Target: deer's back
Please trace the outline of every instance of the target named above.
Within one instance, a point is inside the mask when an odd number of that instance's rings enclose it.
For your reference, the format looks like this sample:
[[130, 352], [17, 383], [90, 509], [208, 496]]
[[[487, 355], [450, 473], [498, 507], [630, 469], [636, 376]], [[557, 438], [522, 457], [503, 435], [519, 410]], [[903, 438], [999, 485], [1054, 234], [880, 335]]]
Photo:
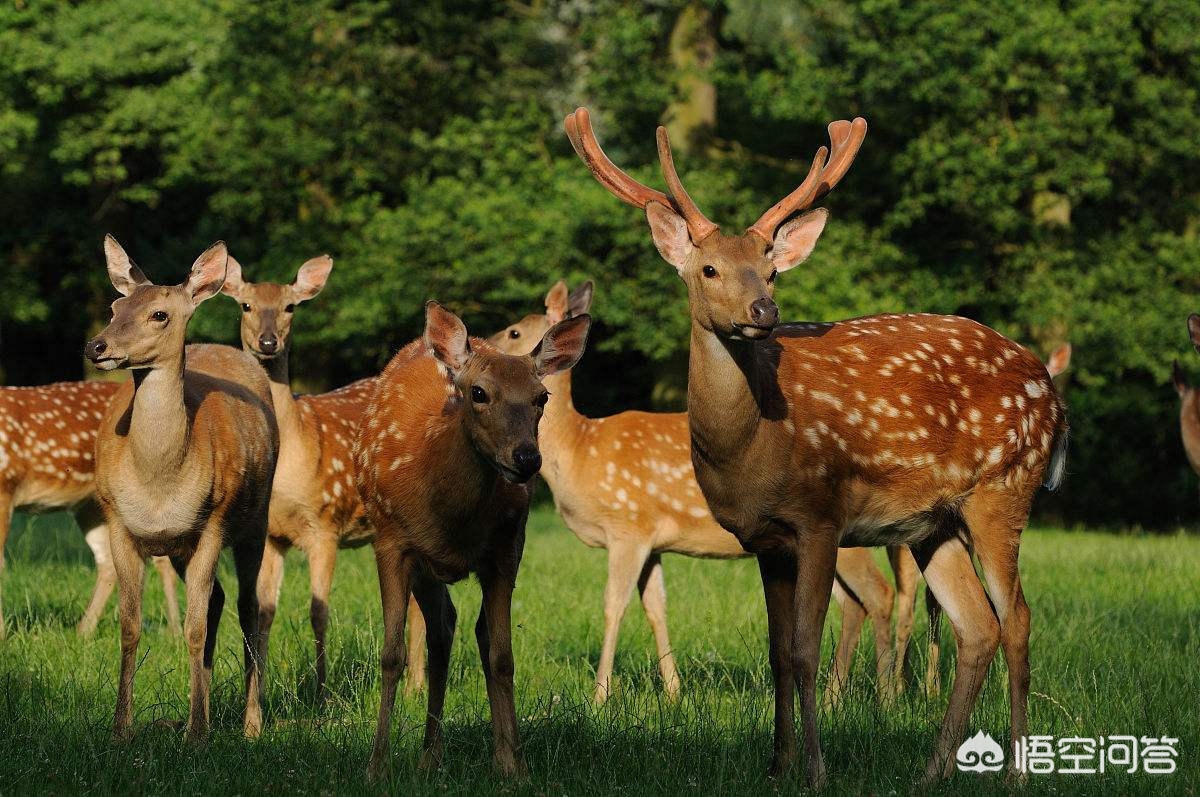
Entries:
[[373, 534], [368, 524], [354, 481], [353, 447], [359, 424], [376, 381], [375, 377], [360, 380], [333, 391], [298, 397], [297, 402], [302, 427], [313, 442], [316, 455], [311, 471], [313, 482], [307, 489], [323, 524], [335, 532], [343, 545], [354, 545], [368, 542]]
[[[406, 550], [417, 556], [429, 571], [444, 582], [464, 578], [474, 568], [475, 560], [493, 547], [496, 533], [513, 529], [528, 508], [529, 488], [504, 482], [491, 466], [484, 464], [463, 437], [460, 398], [442, 365], [441, 367], [419, 339], [400, 350], [380, 375], [360, 423], [355, 452], [357, 486], [369, 520], [376, 531], [375, 545]], [[484, 345], [482, 341], [472, 338], [472, 345]]]
[[59, 383], [34, 387], [0, 387], [0, 490], [12, 496], [14, 507], [36, 510], [70, 507], [93, 493], [95, 436], [108, 403], [120, 386], [117, 382], [88, 381]]
[[612, 534], [640, 536], [656, 550], [697, 556], [726, 557], [746, 555], [737, 539], [718, 525], [712, 516], [695, 477], [691, 457], [687, 414], [683, 413], [658, 413], [627, 411], [607, 418], [584, 420], [570, 451], [543, 450], [548, 455], [542, 472], [554, 493], [556, 505], [566, 524], [585, 544], [607, 548]]

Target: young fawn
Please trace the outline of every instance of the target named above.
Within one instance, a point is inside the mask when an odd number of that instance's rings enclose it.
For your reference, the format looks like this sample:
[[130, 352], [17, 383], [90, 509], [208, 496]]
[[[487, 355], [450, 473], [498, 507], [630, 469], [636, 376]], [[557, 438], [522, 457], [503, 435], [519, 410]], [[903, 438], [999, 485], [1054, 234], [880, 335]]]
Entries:
[[[230, 256], [222, 292], [236, 300], [241, 308], [240, 334], [243, 350], [250, 353], [266, 369], [280, 435], [280, 446], [271, 499], [267, 541], [258, 582], [260, 664], [265, 667], [269, 636], [277, 607], [287, 551], [296, 546], [308, 559], [311, 591], [310, 618], [316, 648], [316, 694], [321, 700], [326, 690], [326, 633], [337, 550], [369, 544], [373, 535], [354, 484], [352, 447], [359, 423], [375, 380], [370, 377], [325, 394], [297, 397], [292, 393], [289, 376], [292, 322], [297, 305], [315, 297], [324, 287], [334, 265], [328, 255], [305, 261], [291, 284], [245, 282], [240, 264]], [[423, 622], [414, 602], [410, 602], [410, 646], [423, 653]], [[414, 664], [410, 688], [418, 687], [423, 676], [423, 665]]]
[[382, 695], [369, 774], [377, 778], [386, 762], [397, 681], [405, 666], [407, 652], [403, 643], [406, 601], [413, 593], [425, 618], [428, 638], [428, 706], [422, 766], [437, 766], [444, 748], [441, 721], [456, 614], [446, 586], [475, 572], [484, 595], [476, 632], [491, 710], [495, 767], [506, 775], [520, 769], [513, 689], [514, 668], [511, 641], [511, 598], [523, 549], [529, 500], [528, 482], [542, 465], [537, 439], [539, 422], [548, 397], [541, 380], [573, 366], [583, 352], [590, 320], [586, 315], [563, 321], [548, 330], [532, 354], [520, 357], [503, 354], [484, 341], [469, 337], [462, 320], [432, 301], [427, 305], [425, 335], [400, 351], [381, 374], [360, 425], [355, 447], [357, 486], [376, 534], [375, 549], [383, 607]]
[[[821, 637], [839, 546], [909, 545], [931, 589], [952, 623], [960, 651], [948, 709], [924, 775], [927, 782], [947, 776], [988, 667], [1002, 646], [1009, 670], [1011, 732], [1014, 743], [1027, 733], [1029, 615], [1017, 567], [1020, 538], [1041, 481], [1056, 487], [1064, 469], [1067, 429], [1063, 405], [1040, 359], [984, 325], [963, 318], [923, 314], [871, 316], [842, 322], [782, 324], [772, 295], [776, 276], [807, 259], [825, 225], [827, 212], [809, 209], [845, 175], [866, 135], [865, 119], [831, 123], [832, 154], [821, 146], [802, 185], [762, 215], [744, 234], [724, 235], [691, 201], [676, 172], [665, 127], [658, 130], [659, 157], [669, 194], [637, 183], [608, 160], [593, 134], [586, 108], [565, 119], [566, 134], [595, 177], [618, 198], [645, 211], [655, 246], [687, 285], [691, 321], [688, 402], [692, 457], [697, 480], [717, 521], [758, 557], [767, 607], [775, 701], [774, 772], [789, 771], [795, 757], [794, 694], [799, 687], [807, 781], [818, 786], [826, 777], [817, 731], [816, 675]], [[991, 602], [975, 572], [967, 544], [975, 546]]]
[[[608, 549], [608, 574], [604, 597], [604, 634], [593, 702], [600, 705], [609, 697], [619, 627], [636, 583], [654, 638], [665, 693], [675, 699], [681, 686], [668, 636], [662, 554], [675, 553], [704, 558], [735, 558], [749, 556], [737, 538], [721, 527], [708, 510], [693, 472], [686, 414], [628, 411], [604, 418], [586, 418], [573, 406], [571, 371], [566, 370], [545, 380], [550, 396], [538, 436], [543, 458], [542, 475], [552, 491], [558, 512], [575, 535], [586, 545]], [[825, 699], [835, 703], [848, 673], [863, 619], [869, 615], [876, 633], [877, 683], [881, 697], [888, 701], [896, 695], [891, 624], [894, 592], [865, 548], [839, 550], [835, 588], [844, 604], [843, 629]], [[526, 354], [553, 324], [589, 310], [593, 289], [590, 281], [568, 295], [567, 285], [560, 280], [545, 296], [546, 314], [532, 314], [492, 336], [489, 342], [509, 354]]]
[[254, 738], [262, 731], [259, 686], [256, 583], [265, 543], [268, 507], [279, 442], [267, 377], [251, 356], [227, 346], [185, 345], [186, 325], [199, 303], [218, 293], [225, 278], [227, 255], [224, 243], [215, 244], [197, 259], [183, 285], [165, 287], [152, 284], [110, 235], [104, 242], [109, 277], [122, 297], [114, 301], [111, 323], [86, 345], [85, 353], [100, 370], [129, 369], [133, 374], [111, 401], [96, 438], [96, 493], [109, 527], [114, 564], [120, 585], [121, 665], [113, 732], [119, 738], [130, 734], [136, 653], [141, 631], [141, 588], [144, 555], [167, 555], [184, 578], [187, 590], [184, 629], [190, 665], [190, 708], [186, 734], [189, 741], [200, 741], [207, 736], [213, 655], [225, 595], [215, 573], [221, 548], [231, 546], [238, 580], [238, 613], [244, 640], [246, 680], [245, 734]]
[[[1173, 380], [1174, 386], [1181, 399], [1180, 418], [1181, 436], [1186, 456], [1193, 470], [1200, 474], [1200, 391], [1193, 387], [1189, 386], [1177, 360], [1173, 365]], [[1200, 314], [1190, 314], [1187, 320], [1188, 334], [1194, 348], [1200, 353]]]
[[[94, 500], [94, 463], [95, 435], [108, 402], [120, 386], [113, 381], [65, 382], [35, 387], [0, 387], [0, 575], [4, 570], [3, 552], [15, 509], [29, 513], [62, 510], [71, 510], [93, 555], [97, 571], [92, 597], [76, 631], [86, 637], [94, 631], [116, 583], [107, 530], [99, 507]], [[163, 583], [170, 631], [178, 634], [180, 627], [175, 574], [168, 559], [157, 557], [153, 560]], [[0, 609], [0, 638], [5, 634], [4, 616]]]

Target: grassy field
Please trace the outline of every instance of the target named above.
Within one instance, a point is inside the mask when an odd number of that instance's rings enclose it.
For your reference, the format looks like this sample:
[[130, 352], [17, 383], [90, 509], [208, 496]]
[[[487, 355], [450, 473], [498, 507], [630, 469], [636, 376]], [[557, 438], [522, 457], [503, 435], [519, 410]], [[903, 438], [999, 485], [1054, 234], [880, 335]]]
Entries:
[[[111, 743], [108, 732], [115, 695], [118, 633], [114, 600], [93, 641], [78, 640], [73, 629], [93, 583], [90, 557], [72, 523], [61, 515], [18, 520], [9, 544], [9, 569], [3, 586], [10, 633], [0, 644], [0, 794], [93, 792], [216, 793], [378, 793], [363, 780], [378, 704], [380, 611], [373, 556], [368, 548], [342, 554], [332, 602], [331, 683], [335, 698], [322, 710], [313, 709], [306, 566], [293, 554], [273, 635], [266, 703], [268, 728], [259, 742], [241, 739], [241, 654], [232, 598], [227, 603], [215, 665], [212, 739], [204, 749], [186, 748], [175, 726], [187, 716], [184, 644], [167, 633], [159, 583], [148, 577], [146, 621], [135, 691], [137, 738], [125, 745]], [[673, 641], [685, 688], [677, 705], [660, 698], [649, 630], [636, 602], [626, 618], [617, 663], [617, 695], [601, 710], [588, 705], [600, 642], [604, 554], [580, 545], [549, 509], [534, 512], [514, 609], [518, 715], [529, 778], [510, 784], [492, 777], [485, 692], [472, 630], [478, 603], [478, 586], [468, 581], [451, 588], [460, 613], [447, 706], [447, 766], [434, 774], [415, 771], [424, 703], [413, 698], [401, 700], [390, 793], [795, 793], [797, 784], [764, 778], [770, 746], [770, 689], [762, 599], [753, 562], [703, 562], [671, 557], [666, 564]], [[1031, 729], [1054, 736], [1119, 734], [1179, 736], [1179, 771], [1173, 775], [1039, 776], [1027, 786], [1034, 793], [1196, 793], [1200, 786], [1200, 538], [1136, 537], [1034, 529], [1025, 536], [1022, 574], [1033, 611]], [[869, 642], [863, 642], [847, 702], [821, 722], [832, 794], [907, 793], [932, 744], [945, 701], [910, 693], [890, 710], [877, 708], [872, 691]], [[994, 664], [971, 726], [1007, 735], [1007, 693], [1003, 664]], [[942, 793], [1004, 793], [999, 777], [960, 774], [940, 788]], [[838, 622], [835, 610], [826, 631], [826, 662]], [[954, 650], [947, 628], [943, 669], [948, 674]], [[915, 639], [924, 639], [923, 611]]]

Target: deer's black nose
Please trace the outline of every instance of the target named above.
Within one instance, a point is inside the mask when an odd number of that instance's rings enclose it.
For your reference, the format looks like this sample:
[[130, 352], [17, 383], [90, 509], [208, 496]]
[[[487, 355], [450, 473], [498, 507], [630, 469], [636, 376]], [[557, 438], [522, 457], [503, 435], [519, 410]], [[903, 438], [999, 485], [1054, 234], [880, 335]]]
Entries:
[[541, 469], [542, 459], [540, 452], [536, 446], [527, 444], [518, 447], [513, 452], [512, 456], [514, 467], [525, 480], [531, 478]]
[[750, 306], [750, 317], [753, 324], [762, 327], [773, 327], [778, 323], [779, 319], [778, 307], [770, 297], [761, 297], [753, 302]]
[[107, 349], [107, 343], [101, 338], [96, 338], [87, 342], [85, 346], [84, 353], [86, 357], [94, 362], [100, 358]]
[[276, 354], [279, 348], [279, 342], [277, 336], [273, 334], [266, 334], [260, 336], [258, 343], [260, 351], [265, 354]]

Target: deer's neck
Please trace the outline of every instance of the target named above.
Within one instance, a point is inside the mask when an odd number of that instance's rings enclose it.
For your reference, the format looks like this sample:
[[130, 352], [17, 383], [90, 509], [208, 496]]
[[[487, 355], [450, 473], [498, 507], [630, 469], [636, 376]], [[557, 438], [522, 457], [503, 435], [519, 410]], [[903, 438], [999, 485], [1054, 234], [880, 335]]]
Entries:
[[688, 392], [688, 414], [694, 452], [704, 461], [717, 466], [734, 461], [743, 455], [764, 418], [763, 411], [764, 387], [774, 384], [774, 373], [764, 367], [764, 355], [754, 343], [747, 341], [726, 341], [693, 320], [690, 342]]
[[543, 383], [550, 394], [539, 429], [539, 446], [544, 462], [542, 474], [552, 490], [557, 494], [560, 485], [566, 476], [565, 472], [573, 452], [581, 443], [588, 420], [575, 409], [572, 398], [572, 372], [568, 370], [543, 379]]
[[128, 442], [129, 450], [136, 469], [143, 474], [178, 472], [187, 457], [191, 427], [184, 396], [184, 361], [182, 354], [178, 359], [151, 369], [133, 371], [134, 392]]
[[272, 400], [281, 436], [281, 444], [288, 439], [294, 439], [300, 427], [299, 411], [290, 384], [289, 360], [290, 346], [272, 359], [262, 362], [268, 375]]
[[431, 442], [430, 450], [438, 452], [427, 464], [429, 478], [426, 483], [438, 486], [435, 491], [435, 501], [441, 504], [441, 513], [446, 519], [468, 518], [487, 505], [500, 477], [493, 465], [480, 454], [471, 441], [460, 418], [456, 422], [448, 424], [440, 439]]

